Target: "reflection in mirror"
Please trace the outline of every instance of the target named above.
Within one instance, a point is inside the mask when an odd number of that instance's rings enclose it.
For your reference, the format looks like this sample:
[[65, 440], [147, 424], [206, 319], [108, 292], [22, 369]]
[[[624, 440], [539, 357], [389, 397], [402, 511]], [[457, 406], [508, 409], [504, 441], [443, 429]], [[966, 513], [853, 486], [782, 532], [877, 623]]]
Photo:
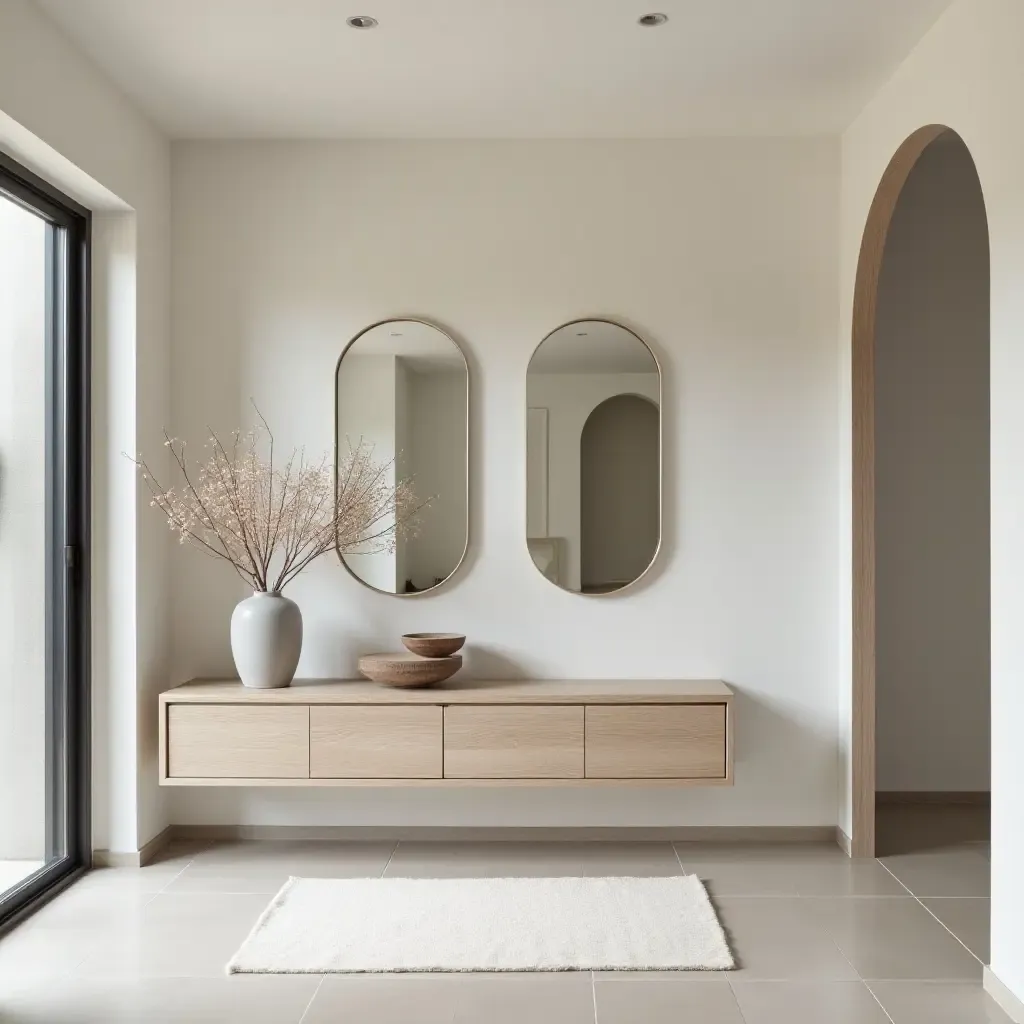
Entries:
[[404, 595], [424, 592], [442, 583], [455, 572], [465, 554], [468, 538], [468, 370], [465, 358], [457, 343], [437, 327], [422, 321], [398, 319], [376, 324], [357, 335], [344, 350], [336, 372], [336, 459], [339, 464], [361, 444], [371, 448], [374, 461], [385, 466], [386, 485], [411, 484], [418, 510], [406, 529], [397, 532], [394, 542], [385, 546], [369, 544], [364, 551], [338, 553], [343, 563], [355, 577], [378, 591]]
[[548, 335], [533, 354], [527, 373], [527, 545], [535, 565], [544, 576], [566, 590], [587, 594], [613, 593], [636, 581], [654, 561], [660, 542], [661, 498], [661, 377], [657, 361], [648, 346], [636, 335], [620, 325], [602, 320], [581, 320], [564, 325]]

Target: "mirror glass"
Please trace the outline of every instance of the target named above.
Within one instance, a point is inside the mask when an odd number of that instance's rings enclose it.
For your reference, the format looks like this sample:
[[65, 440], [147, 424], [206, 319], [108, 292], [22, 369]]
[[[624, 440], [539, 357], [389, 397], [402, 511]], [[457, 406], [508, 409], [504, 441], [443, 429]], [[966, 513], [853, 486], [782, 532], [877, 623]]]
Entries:
[[[366, 328], [347, 345], [339, 361], [336, 376], [336, 462], [340, 494], [353, 463], [352, 452], [362, 452], [373, 463], [370, 473], [360, 468], [380, 512], [377, 522], [358, 544], [338, 542], [339, 557], [351, 573], [368, 586], [383, 592], [402, 595], [422, 593], [439, 585], [454, 573], [464, 557], [468, 539], [468, 366], [458, 344], [438, 327], [422, 321], [395, 319]], [[397, 491], [401, 501], [385, 503]]]
[[581, 320], [564, 325], [547, 336], [534, 352], [527, 373], [527, 545], [536, 568], [549, 580], [567, 590], [587, 594], [606, 594], [621, 590], [639, 578], [652, 563], [660, 544], [661, 498], [661, 380], [658, 362], [644, 341], [623, 326], [603, 320]]

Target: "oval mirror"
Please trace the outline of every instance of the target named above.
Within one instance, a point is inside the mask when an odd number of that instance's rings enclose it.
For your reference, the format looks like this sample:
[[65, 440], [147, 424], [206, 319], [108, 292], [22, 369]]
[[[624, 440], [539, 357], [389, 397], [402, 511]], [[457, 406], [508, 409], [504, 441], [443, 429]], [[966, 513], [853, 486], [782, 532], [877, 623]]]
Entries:
[[448, 579], [462, 562], [468, 544], [468, 425], [469, 377], [466, 359], [457, 343], [438, 327], [420, 320], [392, 319], [367, 327], [348, 343], [338, 362], [335, 385], [337, 499], [352, 511], [342, 519], [337, 539], [339, 558], [352, 575], [375, 590], [403, 596], [430, 591]]
[[527, 545], [534, 564], [547, 579], [569, 591], [594, 595], [618, 592], [638, 580], [652, 564], [661, 542], [661, 376], [657, 360], [644, 341], [624, 326], [605, 320], [588, 319], [570, 322], [547, 335], [533, 354], [527, 372]]

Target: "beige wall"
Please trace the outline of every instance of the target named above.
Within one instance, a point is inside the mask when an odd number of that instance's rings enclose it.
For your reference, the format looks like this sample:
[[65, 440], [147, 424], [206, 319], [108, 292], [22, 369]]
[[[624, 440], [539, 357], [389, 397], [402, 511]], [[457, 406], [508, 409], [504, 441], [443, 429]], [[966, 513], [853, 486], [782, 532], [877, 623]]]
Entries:
[[[306, 626], [301, 676], [349, 676], [361, 651], [394, 649], [403, 631], [456, 630], [467, 633], [466, 676], [726, 678], [739, 689], [742, 726], [736, 788], [597, 792], [335, 792], [196, 791], [172, 793], [175, 821], [315, 824], [833, 824], [836, 810], [836, 392], [838, 149], [830, 139], [702, 139], [669, 141], [559, 141], [187, 143], [174, 145], [174, 424], [183, 437], [199, 440], [208, 419], [234, 427], [254, 395], [282, 443], [329, 451], [333, 440], [333, 370], [343, 344], [368, 323], [411, 311], [445, 325], [469, 358], [473, 396], [470, 550], [465, 567], [450, 584], [413, 601], [368, 592], [327, 557], [292, 587]], [[665, 515], [663, 551], [645, 582], [620, 597], [592, 601], [554, 587], [534, 568], [525, 540], [527, 365], [536, 346], [552, 327], [584, 315], [619, 319], [650, 343], [664, 372]], [[174, 677], [231, 670], [226, 626], [235, 598], [228, 572], [192, 553], [174, 550]]]
[[970, 154], [952, 135], [930, 145], [911, 174], [902, 193], [888, 234], [880, 281], [876, 344], [877, 739], [879, 791], [981, 791], [990, 788], [989, 274], [988, 233], [983, 197]]

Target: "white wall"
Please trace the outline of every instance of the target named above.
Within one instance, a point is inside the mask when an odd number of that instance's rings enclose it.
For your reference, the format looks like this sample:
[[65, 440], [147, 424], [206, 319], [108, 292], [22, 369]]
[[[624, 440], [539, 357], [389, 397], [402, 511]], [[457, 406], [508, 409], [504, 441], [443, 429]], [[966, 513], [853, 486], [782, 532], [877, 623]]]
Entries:
[[0, 195], [0, 859], [43, 860], [45, 856], [46, 644], [46, 453], [47, 393], [46, 356], [46, 226], [42, 220]]
[[553, 373], [545, 374], [530, 372], [527, 381], [527, 404], [532, 408], [546, 408], [548, 412], [548, 536], [564, 539], [565, 564], [561, 567], [565, 586], [574, 591], [581, 589], [581, 437], [584, 426], [591, 413], [600, 403], [617, 394], [639, 394], [657, 403], [659, 399], [659, 377], [657, 373], [606, 374]]
[[418, 532], [406, 542], [408, 557], [408, 574], [419, 589], [431, 586], [435, 578], [447, 578], [457, 566], [466, 546], [466, 409], [467, 391], [465, 370], [410, 372], [409, 405], [411, 457], [409, 466], [418, 500], [433, 499], [417, 516]]
[[93, 398], [93, 651], [94, 846], [134, 851], [166, 823], [163, 795], [156, 782], [156, 694], [167, 685], [167, 555], [170, 545], [165, 525], [142, 498], [133, 469], [121, 453], [142, 450], [162, 456], [160, 429], [168, 421], [169, 247], [169, 149], [166, 140], [28, 0], [0, 0], [0, 147], [97, 212], [93, 224]]
[[849, 830], [850, 608], [851, 409], [850, 352], [852, 298], [859, 247], [871, 200], [889, 160], [909, 134], [923, 125], [937, 122], [955, 129], [965, 141], [977, 166], [989, 217], [991, 264], [991, 314], [992, 774], [992, 970], [1020, 998], [1024, 998], [1024, 816], [1024, 688], [1020, 685], [1024, 674], [1024, 482], [1020, 454], [1024, 449], [1024, 348], [1020, 343], [1024, 325], [1024, 126], [1019, 110], [1024, 90], [1024, 63], [1020, 61], [1019, 41], [1024, 35], [1024, 6], [1017, 0], [957, 0], [845, 134], [842, 145], [840, 381], [840, 452], [842, 473], [840, 531], [839, 624], [840, 713], [843, 726], [843, 823]]
[[[206, 422], [228, 429], [246, 421], [249, 395], [257, 399], [281, 441], [329, 451], [333, 440], [333, 370], [342, 345], [363, 326], [389, 315], [429, 316], [454, 333], [469, 358], [472, 388], [471, 551], [456, 578], [433, 594], [409, 601], [371, 593], [326, 557], [291, 590], [306, 618], [302, 676], [351, 676], [360, 651], [394, 648], [405, 630], [463, 630], [468, 634], [467, 675], [568, 677], [724, 677], [738, 688], [737, 785], [733, 789], [624, 791], [203, 791], [173, 793], [173, 820], [238, 822], [827, 824], [835, 822], [836, 762], [836, 502], [836, 325], [838, 150], [829, 140], [703, 140], [670, 142], [189, 143], [174, 146], [174, 432], [198, 441]], [[665, 524], [662, 557], [642, 585], [623, 596], [590, 601], [552, 586], [533, 566], [524, 541], [526, 372], [531, 352], [552, 326], [588, 314], [620, 319], [652, 344], [665, 371]], [[238, 591], [227, 572], [190, 551], [174, 551], [174, 678], [232, 671], [226, 625]]]
[[880, 791], [985, 791], [990, 787], [990, 688], [989, 259], [986, 215], [977, 175], [966, 147], [952, 134], [928, 147], [903, 188], [889, 232], [880, 277], [876, 335], [877, 787]]

